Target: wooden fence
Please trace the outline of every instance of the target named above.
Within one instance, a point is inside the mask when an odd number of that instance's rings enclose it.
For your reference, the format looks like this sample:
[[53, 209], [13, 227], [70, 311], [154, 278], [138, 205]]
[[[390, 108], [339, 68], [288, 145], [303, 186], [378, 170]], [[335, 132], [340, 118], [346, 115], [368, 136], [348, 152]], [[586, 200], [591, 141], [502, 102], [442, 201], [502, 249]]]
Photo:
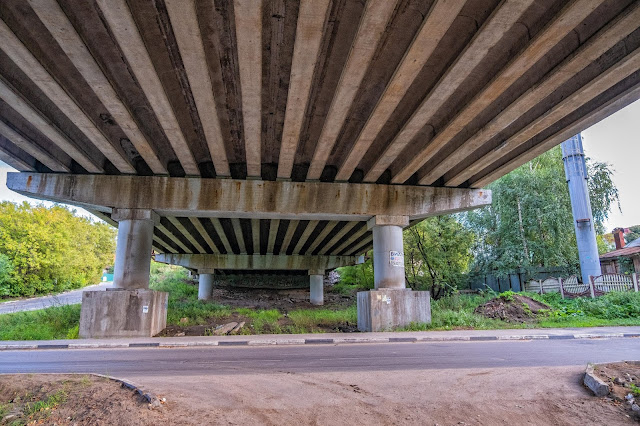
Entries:
[[565, 279], [561, 278], [550, 277], [544, 280], [532, 280], [524, 284], [524, 291], [531, 292], [542, 294], [547, 293], [560, 292], [563, 299], [566, 297], [570, 298], [590, 296], [593, 297], [599, 296], [611, 291], [639, 291], [638, 280], [638, 274], [631, 275], [613, 274], [606, 274], [598, 276], [590, 276], [590, 283], [579, 283], [577, 277], [573, 276]]

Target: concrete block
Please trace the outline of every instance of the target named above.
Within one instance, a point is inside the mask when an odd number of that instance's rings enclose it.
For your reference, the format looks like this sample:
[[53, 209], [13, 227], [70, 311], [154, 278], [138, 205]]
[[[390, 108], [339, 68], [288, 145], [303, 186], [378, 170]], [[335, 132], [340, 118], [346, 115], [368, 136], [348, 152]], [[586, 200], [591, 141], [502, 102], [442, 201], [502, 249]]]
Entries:
[[137, 290], [87, 291], [83, 292], [79, 333], [80, 338], [131, 337], [151, 337], [162, 331], [166, 327], [168, 292], [161, 292], [145, 289]]
[[412, 323], [431, 323], [430, 296], [428, 291], [414, 291], [407, 289], [379, 289], [365, 292], [358, 292], [357, 299], [358, 330], [363, 331], [386, 331], [406, 326]]
[[608, 395], [610, 391], [608, 385], [597, 376], [594, 371], [594, 367], [592, 364], [588, 364], [585, 373], [583, 381], [584, 385], [588, 387], [596, 396], [604, 396]]

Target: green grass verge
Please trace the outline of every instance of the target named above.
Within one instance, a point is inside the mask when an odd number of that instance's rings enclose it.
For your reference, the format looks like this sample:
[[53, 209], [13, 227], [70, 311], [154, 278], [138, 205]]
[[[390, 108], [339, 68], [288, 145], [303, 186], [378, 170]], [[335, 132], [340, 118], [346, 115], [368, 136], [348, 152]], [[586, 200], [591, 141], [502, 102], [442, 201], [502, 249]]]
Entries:
[[52, 307], [41, 310], [21, 312], [0, 315], [0, 340], [51, 340], [58, 339], [77, 338], [80, 314], [80, 305], [65, 305], [67, 306]]

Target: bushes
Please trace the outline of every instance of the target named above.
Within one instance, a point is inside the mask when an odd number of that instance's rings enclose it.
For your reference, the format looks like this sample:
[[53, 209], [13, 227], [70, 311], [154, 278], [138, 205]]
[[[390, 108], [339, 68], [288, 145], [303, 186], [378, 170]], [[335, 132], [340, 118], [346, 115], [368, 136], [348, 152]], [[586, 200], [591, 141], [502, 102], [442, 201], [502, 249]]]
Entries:
[[103, 268], [112, 262], [115, 250], [115, 230], [105, 223], [95, 223], [86, 218], [75, 216], [73, 212], [61, 206], [46, 207], [2, 202], [0, 206], [0, 297], [15, 297], [61, 291], [81, 287], [98, 281]]

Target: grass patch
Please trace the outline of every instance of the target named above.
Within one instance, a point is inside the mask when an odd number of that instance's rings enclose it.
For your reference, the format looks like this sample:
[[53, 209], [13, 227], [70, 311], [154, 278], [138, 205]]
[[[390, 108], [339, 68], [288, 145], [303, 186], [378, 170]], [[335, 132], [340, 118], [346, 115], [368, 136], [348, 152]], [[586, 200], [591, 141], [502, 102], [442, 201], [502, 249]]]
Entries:
[[77, 332], [80, 315], [80, 305], [64, 305], [66, 306], [52, 307], [41, 310], [21, 312], [0, 315], [0, 340], [48, 340], [72, 338], [77, 338]]
[[225, 306], [205, 301], [201, 301], [197, 299], [198, 288], [190, 283], [186, 270], [183, 268], [159, 264], [152, 262], [152, 266], [150, 280], [150, 288], [153, 290], [169, 292], [167, 320], [168, 325], [188, 326], [206, 324], [208, 319], [213, 318], [222, 318], [231, 314], [231, 310]]
[[293, 322], [293, 328], [308, 330], [312, 332], [318, 330], [319, 327], [334, 328], [347, 322], [353, 324], [357, 323], [357, 309], [355, 305], [342, 310], [318, 309], [307, 309], [291, 311], [288, 315], [289, 319]]
[[28, 416], [48, 410], [54, 409], [67, 400], [67, 394], [65, 390], [60, 390], [47, 397], [45, 400], [25, 404], [24, 413]]
[[[640, 293], [630, 292], [611, 292], [595, 299], [588, 298], [562, 299], [559, 293], [553, 293], [542, 295], [531, 293], [517, 293], [550, 305], [551, 309], [546, 316], [531, 324], [515, 324], [493, 319], [489, 319], [474, 313], [475, 308], [493, 298], [497, 294], [471, 295], [462, 295], [456, 294], [432, 302], [432, 324], [413, 324], [402, 329], [408, 331], [467, 329], [545, 328], [572, 328], [610, 326], [640, 326]], [[513, 299], [514, 292], [506, 292], [499, 295], [506, 300]]]

